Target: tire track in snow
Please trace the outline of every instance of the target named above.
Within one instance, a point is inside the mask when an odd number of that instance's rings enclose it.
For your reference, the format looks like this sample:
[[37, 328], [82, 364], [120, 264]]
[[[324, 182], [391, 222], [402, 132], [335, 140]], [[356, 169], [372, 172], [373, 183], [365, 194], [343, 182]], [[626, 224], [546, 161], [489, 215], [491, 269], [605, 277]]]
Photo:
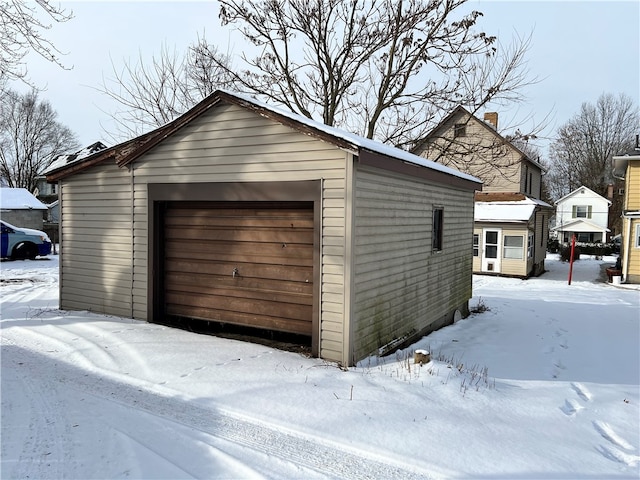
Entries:
[[[290, 432], [239, 416], [235, 413], [217, 411], [214, 407], [200, 405], [195, 401], [166, 396], [146, 390], [143, 386], [126, 383], [108, 378], [88, 375], [86, 371], [62, 362], [51, 366], [47, 357], [16, 346], [11, 346], [20, 352], [16, 355], [28, 359], [42, 370], [37, 377], [46, 378], [46, 369], [51, 369], [51, 377], [68, 388], [72, 388], [88, 395], [157, 417], [163, 420], [177, 423], [205, 434], [249, 449], [331, 478], [366, 480], [384, 478], [400, 478], [404, 480], [433, 478], [430, 474], [391, 458], [382, 459], [378, 456], [338, 443], [326, 442], [298, 432]], [[34, 391], [33, 397], [47, 395], [46, 390]], [[57, 436], [65, 432], [49, 432], [44, 437]], [[45, 410], [52, 409], [45, 406]]]

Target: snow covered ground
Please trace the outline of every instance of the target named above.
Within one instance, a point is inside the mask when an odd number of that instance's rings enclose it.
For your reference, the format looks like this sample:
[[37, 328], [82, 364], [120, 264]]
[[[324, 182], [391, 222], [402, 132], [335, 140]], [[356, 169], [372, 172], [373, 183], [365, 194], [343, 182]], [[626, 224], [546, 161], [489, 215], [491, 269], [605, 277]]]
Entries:
[[[386, 358], [369, 358], [345, 372], [330, 363], [259, 345], [202, 335], [128, 319], [58, 310], [58, 258], [1, 263], [1, 478], [84, 478], [343, 478], [347, 479], [474, 478], [522, 479], [545, 478], [638, 478], [640, 474], [640, 290], [604, 284], [599, 278], [601, 261], [585, 258], [575, 264], [572, 286], [567, 285], [568, 266], [549, 256], [545, 275], [529, 280], [475, 276], [473, 306], [483, 304], [490, 309], [432, 334], [405, 350]], [[415, 349], [429, 349], [434, 360], [422, 366], [412, 363]]]

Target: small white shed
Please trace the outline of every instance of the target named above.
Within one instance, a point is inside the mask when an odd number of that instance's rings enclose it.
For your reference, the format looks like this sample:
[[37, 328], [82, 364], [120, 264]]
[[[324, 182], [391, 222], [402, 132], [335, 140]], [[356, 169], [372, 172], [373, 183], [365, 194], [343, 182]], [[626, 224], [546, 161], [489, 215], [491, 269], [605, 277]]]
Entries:
[[272, 107], [242, 95], [217, 91], [185, 114], [160, 129], [49, 172], [47, 181], [59, 183], [61, 218], [60, 300], [62, 309], [83, 309], [167, 324], [174, 318], [246, 326], [273, 331], [291, 332], [306, 337], [315, 355], [349, 365], [371, 354], [385, 353], [400, 344], [451, 322], [456, 312], [467, 313], [472, 287], [472, 244], [474, 191], [482, 187], [478, 179], [411, 154]]
[[43, 228], [43, 222], [48, 208], [26, 189], [22, 188], [14, 188], [4, 187], [0, 189], [0, 218], [5, 221], [17, 227], [21, 227], [42, 230]]

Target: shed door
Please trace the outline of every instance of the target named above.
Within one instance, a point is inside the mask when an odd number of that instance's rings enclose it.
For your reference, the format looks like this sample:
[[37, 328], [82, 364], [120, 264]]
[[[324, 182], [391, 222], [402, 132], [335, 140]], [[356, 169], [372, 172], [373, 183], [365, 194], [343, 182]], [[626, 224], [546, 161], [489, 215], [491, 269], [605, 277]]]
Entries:
[[164, 221], [164, 246], [163, 250], [165, 313], [174, 316], [214, 321], [312, 336], [314, 221], [312, 202], [174, 202], [167, 205]]

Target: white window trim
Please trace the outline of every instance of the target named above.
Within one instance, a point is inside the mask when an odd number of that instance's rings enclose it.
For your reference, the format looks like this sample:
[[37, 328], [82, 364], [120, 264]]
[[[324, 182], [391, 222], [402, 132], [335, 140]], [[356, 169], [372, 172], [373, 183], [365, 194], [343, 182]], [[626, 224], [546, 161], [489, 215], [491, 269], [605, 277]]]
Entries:
[[636, 224], [635, 235], [635, 248], [640, 248], [640, 224]]
[[[524, 239], [523, 235], [504, 235], [503, 242], [503, 258], [513, 260], [523, 260], [523, 255]], [[520, 238], [520, 246], [513, 246], [507, 245], [507, 238]], [[514, 256], [517, 251], [518, 256]], [[507, 255], [507, 252], [510, 252], [510, 255]]]

